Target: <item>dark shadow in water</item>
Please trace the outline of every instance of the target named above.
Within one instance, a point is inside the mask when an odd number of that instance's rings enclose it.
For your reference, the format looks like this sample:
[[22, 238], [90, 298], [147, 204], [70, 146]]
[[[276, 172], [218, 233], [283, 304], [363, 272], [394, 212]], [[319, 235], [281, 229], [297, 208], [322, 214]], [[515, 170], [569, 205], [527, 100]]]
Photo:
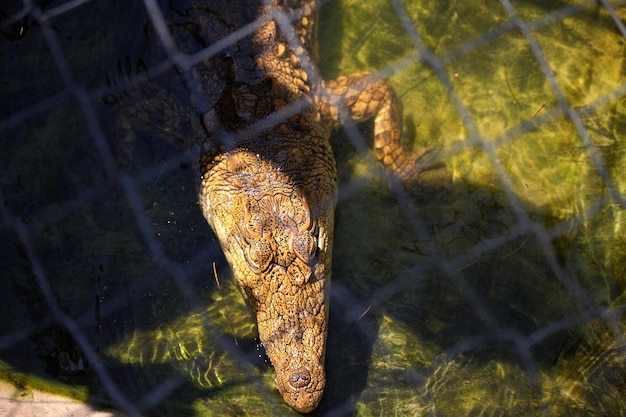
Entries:
[[340, 417], [344, 416], [355, 415], [355, 407], [360, 395], [367, 383], [369, 364], [371, 357], [372, 347], [377, 335], [377, 320], [376, 315], [369, 315], [360, 319], [352, 314], [353, 305], [364, 305], [365, 300], [359, 298], [358, 294], [351, 292], [350, 288], [346, 285], [346, 281], [357, 277], [344, 276], [340, 277], [335, 276], [332, 283], [329, 326], [327, 346], [326, 366], [327, 370], [327, 387], [317, 415]]

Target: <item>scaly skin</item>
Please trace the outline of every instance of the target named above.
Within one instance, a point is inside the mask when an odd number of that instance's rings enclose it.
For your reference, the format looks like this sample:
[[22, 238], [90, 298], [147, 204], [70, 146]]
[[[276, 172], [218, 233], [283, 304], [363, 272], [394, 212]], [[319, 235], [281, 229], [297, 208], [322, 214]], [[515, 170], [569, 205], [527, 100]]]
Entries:
[[[161, 109], [157, 116], [143, 114], [140, 120], [146, 130], [168, 136], [188, 144], [201, 145], [199, 199], [205, 217], [217, 236], [238, 284], [256, 315], [260, 337], [275, 368], [278, 389], [287, 403], [300, 412], [309, 412], [318, 407], [326, 382], [324, 366], [328, 316], [328, 298], [337, 178], [335, 163], [329, 139], [332, 130], [349, 120], [359, 122], [373, 117], [375, 122], [374, 154], [386, 169], [408, 184], [419, 177], [420, 172], [431, 167], [417, 163], [415, 158], [403, 149], [400, 142], [402, 112], [401, 105], [390, 85], [382, 78], [364, 72], [325, 83], [317, 78], [314, 69], [316, 55], [315, 34], [317, 19], [314, 1], [286, 0], [265, 3], [252, 0], [233, 0], [225, 10], [222, 2], [195, 2], [187, 11], [196, 25], [172, 25], [174, 36], [183, 51], [193, 53], [201, 46], [209, 46], [251, 23], [258, 24], [252, 32], [228, 44], [220, 53], [193, 67], [194, 77], [200, 88], [190, 89], [192, 106], [170, 99], [158, 89], [141, 93], [151, 97], [143, 104]], [[299, 15], [289, 26], [284, 24], [294, 11]], [[163, 116], [175, 126], [162, 127]]]

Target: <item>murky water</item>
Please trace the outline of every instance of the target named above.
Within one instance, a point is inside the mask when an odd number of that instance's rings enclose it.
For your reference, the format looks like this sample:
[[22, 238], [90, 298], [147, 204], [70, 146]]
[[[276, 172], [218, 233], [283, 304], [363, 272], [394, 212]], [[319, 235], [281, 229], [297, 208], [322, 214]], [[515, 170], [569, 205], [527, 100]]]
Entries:
[[[538, 49], [516, 28], [499, 0], [453, 1], [357, 2], [346, 0], [322, 8], [320, 69], [326, 79], [367, 69], [381, 71], [389, 76], [404, 104], [407, 139], [416, 150], [431, 147], [447, 166], [426, 176], [433, 189], [416, 199], [395, 196], [372, 158], [358, 153], [342, 132], [333, 137], [342, 182], [335, 235], [331, 311], [327, 361], [329, 383], [319, 415], [620, 415], [625, 413], [626, 366], [624, 331], [626, 244], [623, 196], [625, 192], [625, 39], [608, 10], [592, 1], [579, 10], [567, 8], [580, 2], [511, 1], [521, 19], [530, 24]], [[293, 415], [274, 389], [273, 373], [256, 344], [254, 324], [234, 284], [218, 246], [197, 205], [192, 168], [178, 149], [157, 137], [139, 136], [132, 143], [118, 133], [98, 90], [87, 98], [106, 137], [115, 138], [113, 148], [128, 182], [111, 182], [108, 162], [81, 102], [68, 95], [40, 27], [25, 19], [0, 39], [1, 55], [12, 57], [2, 70], [2, 175], [0, 181], [4, 210], [17, 217], [3, 220], [0, 268], [0, 354], [4, 376], [40, 386], [58, 382], [77, 387], [76, 395], [105, 404], [113, 401], [86, 349], [53, 319], [51, 304], [79, 327], [94, 355], [123, 394], [147, 415]], [[77, 86], [89, 91], [159, 61], [159, 53], [150, 52], [142, 5], [91, 2], [49, 20]], [[420, 41], [444, 63], [441, 72], [414, 59]], [[578, 112], [571, 118], [560, 109], [563, 101]], [[51, 298], [42, 290], [41, 275], [50, 283]], [[626, 18], [626, 7], [612, 1], [618, 15]], [[414, 38], [402, 25], [409, 23], [420, 36]], [[16, 234], [18, 221], [26, 227], [27, 235]]]

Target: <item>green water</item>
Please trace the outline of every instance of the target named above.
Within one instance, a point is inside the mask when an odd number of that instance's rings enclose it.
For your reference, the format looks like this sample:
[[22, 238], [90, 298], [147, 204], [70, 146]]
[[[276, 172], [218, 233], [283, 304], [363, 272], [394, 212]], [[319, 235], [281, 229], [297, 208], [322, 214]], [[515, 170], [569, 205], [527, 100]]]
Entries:
[[[399, 203], [372, 158], [357, 153], [341, 132], [333, 137], [342, 188], [336, 218], [331, 309], [327, 359], [328, 384], [319, 415], [341, 408], [355, 415], [618, 415], [626, 413], [624, 329], [626, 246], [625, 211], [612, 194], [625, 194], [624, 98], [613, 92], [624, 83], [625, 41], [607, 11], [593, 2], [572, 16], [542, 21], [551, 13], [578, 2], [512, 1], [521, 20], [537, 23], [532, 32], [568, 104], [578, 110], [589, 140], [582, 139], [573, 121], [558, 111], [558, 99], [521, 30], [509, 29], [479, 46], [463, 49], [464, 44], [504, 25], [510, 17], [498, 0], [452, 1], [407, 0], [402, 4], [427, 49], [445, 60], [444, 73], [481, 139], [477, 140], [434, 69], [415, 60], [415, 47], [388, 1], [335, 1], [321, 9], [320, 70], [326, 79], [365, 70], [387, 72], [404, 105], [407, 143], [416, 150], [433, 147], [446, 167], [424, 175], [433, 188], [423, 196]], [[27, 338], [8, 345], [0, 357], [11, 367], [3, 376], [36, 375], [82, 388], [81, 397], [107, 403], [107, 394], [89, 367], [81, 372], [43, 370], [45, 362], [67, 353], [76, 360], [82, 354], [49, 319], [49, 312], [32, 275], [25, 247], [33, 249], [43, 264], [58, 303], [70, 318], [77, 321], [115, 380], [132, 402], [147, 404], [147, 415], [294, 415], [276, 392], [272, 371], [256, 348], [255, 326], [196, 203], [192, 170], [166, 159], [177, 151], [157, 138], [142, 138], [134, 146], [128, 170], [132, 178], [154, 167], [137, 186], [141, 207], [167, 256], [185, 266], [193, 278], [182, 287], [165, 272], [150, 252], [120, 187], [104, 182], [105, 171], [75, 102], [64, 102], [9, 130], [8, 150], [0, 159], [6, 173], [0, 182], [6, 207], [34, 229], [26, 245], [11, 233], [3, 246], [1, 293], [4, 319], [0, 335], [40, 324]], [[109, 35], [113, 27], [105, 18], [91, 29], [103, 48], [84, 56], [75, 51], [90, 50], [91, 37], [77, 35], [85, 27], [57, 18], [56, 28], [78, 80], [91, 89], [117, 68], [105, 58], [118, 55], [119, 41]], [[50, 68], [51, 60], [33, 27], [20, 43], [22, 75]], [[53, 70], [49, 78], [3, 83], [7, 96], [23, 98], [25, 89], [34, 102], [63, 89]], [[177, 388], [152, 406], [145, 396], [166, 379]], [[81, 190], [98, 184], [97, 198], [81, 203]], [[222, 288], [218, 290], [211, 264], [215, 262]], [[626, 9], [613, 1], [619, 15], [626, 18]], [[67, 208], [66, 201], [77, 201], [79, 208]], [[5, 39], [4, 50], [17, 47]], [[99, 114], [105, 127], [112, 122]]]

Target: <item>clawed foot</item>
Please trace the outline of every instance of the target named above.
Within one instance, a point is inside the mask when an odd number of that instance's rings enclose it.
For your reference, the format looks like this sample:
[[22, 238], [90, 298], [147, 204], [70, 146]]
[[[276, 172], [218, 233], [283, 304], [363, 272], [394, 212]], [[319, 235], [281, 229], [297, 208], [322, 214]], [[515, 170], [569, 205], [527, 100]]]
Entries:
[[[440, 187], [440, 183], [436, 178], [438, 174], [441, 175], [441, 172], [436, 172], [445, 167], [446, 163], [438, 159], [440, 156], [440, 150], [437, 148], [426, 148], [419, 153], [417, 157], [413, 158], [411, 162], [407, 164], [401, 172], [388, 171], [391, 176], [399, 180], [407, 191], [414, 195], [426, 194], [436, 192]], [[433, 175], [427, 175], [426, 179], [424, 174], [433, 171]], [[406, 154], [408, 159], [414, 156]]]
[[415, 159], [415, 163], [417, 167], [417, 170], [420, 174], [427, 171], [443, 168], [446, 163], [435, 159], [439, 157], [440, 149], [436, 148], [425, 148]]

